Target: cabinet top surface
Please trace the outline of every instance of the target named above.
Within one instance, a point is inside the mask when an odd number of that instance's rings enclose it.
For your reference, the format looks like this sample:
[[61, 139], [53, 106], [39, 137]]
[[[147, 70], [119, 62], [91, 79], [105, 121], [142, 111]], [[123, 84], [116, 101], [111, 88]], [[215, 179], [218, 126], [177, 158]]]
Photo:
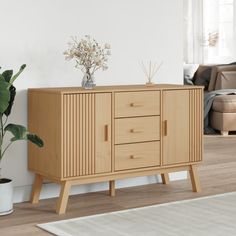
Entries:
[[42, 92], [57, 93], [61, 94], [72, 93], [91, 93], [102, 92], [106, 92], [131, 91], [146, 91], [151, 90], [170, 90], [175, 89], [173, 90], [180, 89], [178, 90], [185, 89], [202, 89], [205, 87], [201, 86], [184, 85], [168, 84], [156, 84], [151, 86], [147, 86], [144, 84], [137, 84], [135, 85], [122, 85], [102, 86], [97, 86], [93, 89], [89, 90], [90, 89], [84, 89], [81, 87], [58, 87], [38, 88], [29, 88], [28, 91], [31, 92]]

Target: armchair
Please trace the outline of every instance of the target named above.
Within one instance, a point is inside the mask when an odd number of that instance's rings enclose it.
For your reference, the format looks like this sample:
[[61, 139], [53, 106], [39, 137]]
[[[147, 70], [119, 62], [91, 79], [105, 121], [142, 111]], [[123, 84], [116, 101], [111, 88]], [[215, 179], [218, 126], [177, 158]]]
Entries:
[[[210, 123], [211, 127], [215, 129], [220, 131], [222, 135], [228, 135], [228, 131], [236, 131], [236, 95], [221, 95], [215, 97], [213, 102], [212, 107], [210, 114]], [[236, 89], [236, 65], [226, 65], [222, 66], [213, 66], [210, 81], [208, 88], [208, 91], [220, 90], [225, 89]]]

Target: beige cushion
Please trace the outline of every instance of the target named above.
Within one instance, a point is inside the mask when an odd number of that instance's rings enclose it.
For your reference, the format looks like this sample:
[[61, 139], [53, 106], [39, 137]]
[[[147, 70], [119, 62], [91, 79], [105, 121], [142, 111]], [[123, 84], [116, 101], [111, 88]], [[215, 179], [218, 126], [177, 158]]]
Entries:
[[226, 89], [236, 89], [236, 71], [221, 71], [223, 72], [219, 72], [216, 80], [215, 90]]
[[236, 113], [236, 95], [222, 95], [220, 96], [216, 96], [214, 99], [212, 107], [212, 110], [219, 112], [226, 113]]
[[224, 131], [235, 131], [236, 129], [236, 113], [225, 113], [213, 111], [210, 114], [210, 123], [211, 127], [217, 130]]
[[222, 65], [220, 66], [214, 66], [212, 69], [211, 76], [208, 88], [208, 91], [213, 91], [215, 90], [216, 80], [218, 73], [224, 71], [236, 71], [236, 65]]

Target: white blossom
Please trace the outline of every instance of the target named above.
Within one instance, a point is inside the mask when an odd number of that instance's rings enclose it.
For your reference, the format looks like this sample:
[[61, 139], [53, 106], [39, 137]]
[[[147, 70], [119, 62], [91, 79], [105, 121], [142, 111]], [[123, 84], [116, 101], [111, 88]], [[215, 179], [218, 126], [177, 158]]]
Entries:
[[76, 61], [76, 68], [80, 68], [83, 72], [87, 72], [91, 74], [92, 75], [96, 70], [100, 69], [104, 70], [108, 69], [107, 63], [108, 59], [108, 56], [112, 55], [111, 54], [110, 48], [111, 48], [109, 44], [107, 43], [103, 45], [98, 44], [97, 41], [90, 36], [89, 35], [85, 35], [84, 39], [78, 40], [78, 37], [72, 37], [72, 41], [68, 43], [68, 50], [64, 52], [65, 58], [67, 60], [75, 59]]

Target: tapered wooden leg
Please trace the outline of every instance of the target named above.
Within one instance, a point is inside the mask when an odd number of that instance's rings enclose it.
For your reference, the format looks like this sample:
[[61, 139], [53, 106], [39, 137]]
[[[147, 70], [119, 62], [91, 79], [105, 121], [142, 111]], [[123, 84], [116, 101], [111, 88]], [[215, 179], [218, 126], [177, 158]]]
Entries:
[[115, 181], [113, 180], [111, 181], [109, 181], [109, 193], [111, 197], [114, 197], [115, 195]]
[[199, 179], [197, 171], [197, 166], [195, 165], [191, 165], [190, 168], [189, 173], [192, 185], [193, 192], [201, 192], [200, 182]]
[[161, 175], [161, 176], [163, 184], [167, 185], [168, 183], [169, 185], [169, 174], [168, 173], [164, 173], [162, 174]]
[[61, 183], [61, 189], [59, 198], [57, 204], [56, 212], [59, 214], [63, 214], [65, 213], [68, 201], [71, 184], [70, 181], [65, 181]]
[[31, 196], [30, 202], [33, 204], [37, 204], [39, 202], [39, 198], [42, 186], [43, 181], [43, 177], [41, 175], [37, 174], [36, 173], [34, 183], [32, 187]]

